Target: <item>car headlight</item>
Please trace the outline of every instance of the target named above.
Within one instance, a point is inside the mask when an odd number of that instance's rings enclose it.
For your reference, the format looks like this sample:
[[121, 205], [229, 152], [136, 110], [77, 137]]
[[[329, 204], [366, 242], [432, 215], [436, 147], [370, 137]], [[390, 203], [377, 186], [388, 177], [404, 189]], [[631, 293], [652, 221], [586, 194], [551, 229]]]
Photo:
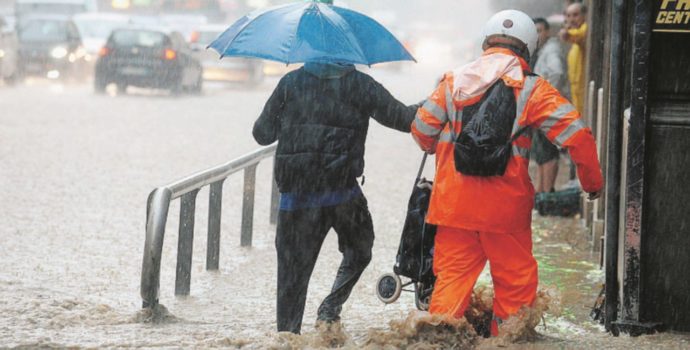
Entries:
[[59, 46], [52, 49], [50, 54], [51, 56], [52, 57], [56, 59], [61, 59], [67, 56], [68, 52], [67, 48], [66, 48], [62, 46]]
[[79, 46], [75, 52], [75, 54], [77, 58], [81, 58], [87, 56], [87, 52], [85, 48], [81, 46]]
[[5, 54], [5, 51], [1, 49], [0, 50], [0, 58], [4, 58]]

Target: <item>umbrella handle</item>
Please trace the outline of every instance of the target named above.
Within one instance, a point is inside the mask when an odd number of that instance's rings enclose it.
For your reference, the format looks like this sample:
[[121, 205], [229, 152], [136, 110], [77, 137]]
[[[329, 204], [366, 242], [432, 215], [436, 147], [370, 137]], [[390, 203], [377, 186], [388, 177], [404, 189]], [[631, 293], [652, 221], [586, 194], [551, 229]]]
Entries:
[[416, 179], [415, 184], [418, 183], [421, 177], [428, 155], [428, 153], [424, 151], [424, 155], [419, 169], [417, 175]]

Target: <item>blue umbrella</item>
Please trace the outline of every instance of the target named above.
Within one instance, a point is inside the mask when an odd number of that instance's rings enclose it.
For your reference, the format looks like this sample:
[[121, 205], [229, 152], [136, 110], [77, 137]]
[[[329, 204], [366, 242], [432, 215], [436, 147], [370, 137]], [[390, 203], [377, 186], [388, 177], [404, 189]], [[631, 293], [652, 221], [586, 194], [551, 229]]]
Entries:
[[252, 57], [278, 61], [287, 64], [305, 62], [339, 63], [372, 65], [377, 63], [394, 61], [415, 60], [399, 41], [386, 29], [376, 21], [355, 11], [314, 1], [309, 1], [280, 6], [253, 12], [237, 21], [208, 46], [221, 53], [221, 58], [227, 56]]

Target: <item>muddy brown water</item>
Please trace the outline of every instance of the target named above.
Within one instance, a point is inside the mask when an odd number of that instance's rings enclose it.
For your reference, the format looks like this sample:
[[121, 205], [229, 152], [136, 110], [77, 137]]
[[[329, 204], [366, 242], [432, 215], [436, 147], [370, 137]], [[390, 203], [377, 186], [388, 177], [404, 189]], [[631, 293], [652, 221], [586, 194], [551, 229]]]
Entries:
[[[366, 334], [348, 332], [348, 319], [332, 325], [317, 323], [313, 329], [304, 329], [302, 335], [287, 333], [276, 333], [257, 338], [230, 338], [218, 339], [205, 343], [209, 347], [254, 349], [320, 349], [331, 348], [354, 349], [612, 349], [690, 349], [690, 335], [670, 333], [655, 334], [633, 338], [625, 335], [614, 337], [606, 333], [601, 325], [591, 320], [589, 314], [600, 289], [603, 275], [598, 265], [599, 253], [592, 250], [578, 218], [535, 217], [533, 228], [534, 232], [534, 253], [539, 263], [540, 287], [534, 307], [530, 309], [524, 308], [518, 315], [506, 321], [501, 327], [501, 336], [493, 338], [483, 338], [475, 332], [472, 322], [479, 322], [490, 314], [493, 292], [485, 272], [475, 289], [471, 304], [466, 313], [467, 319], [459, 320], [448, 320], [412, 309], [405, 318], [390, 320], [388, 326], [370, 327]], [[173, 323], [179, 321], [162, 307], [154, 312], [140, 311], [136, 317], [137, 322], [160, 324]]]

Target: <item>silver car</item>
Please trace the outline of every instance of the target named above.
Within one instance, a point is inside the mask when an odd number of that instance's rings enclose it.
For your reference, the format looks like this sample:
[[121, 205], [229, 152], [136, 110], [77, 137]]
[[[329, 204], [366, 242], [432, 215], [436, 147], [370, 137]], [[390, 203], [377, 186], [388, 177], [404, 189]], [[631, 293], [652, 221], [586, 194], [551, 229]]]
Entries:
[[204, 68], [203, 77], [205, 81], [237, 82], [241, 82], [250, 85], [258, 85], [263, 81], [264, 77], [263, 62], [257, 59], [249, 59], [233, 57], [228, 57], [221, 59], [219, 54], [215, 51], [211, 49], [206, 49], [208, 45], [229, 27], [221, 25], [204, 25], [192, 34], [191, 39], [191, 43], [194, 54], [199, 60]]

